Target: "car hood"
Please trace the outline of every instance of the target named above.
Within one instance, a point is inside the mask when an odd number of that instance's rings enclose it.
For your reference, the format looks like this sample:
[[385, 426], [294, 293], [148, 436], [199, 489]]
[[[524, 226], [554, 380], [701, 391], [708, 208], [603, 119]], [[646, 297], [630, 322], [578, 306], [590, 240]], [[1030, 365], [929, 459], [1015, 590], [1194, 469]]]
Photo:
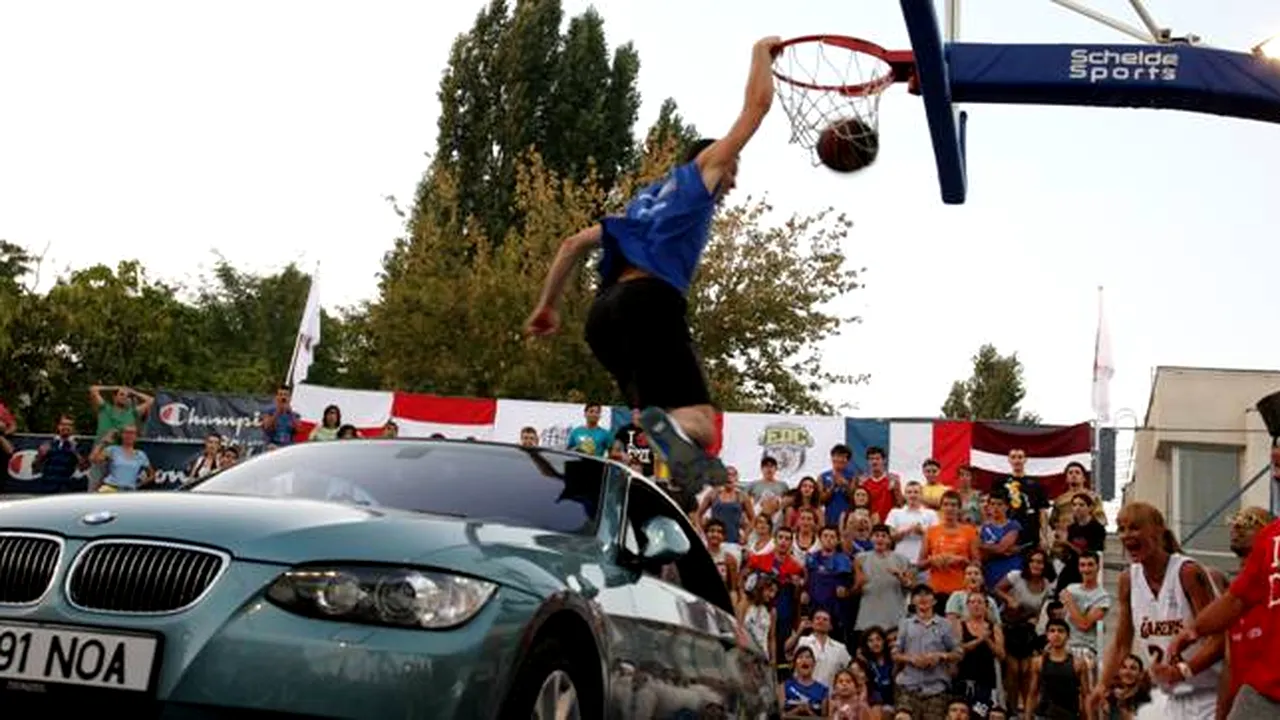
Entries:
[[[310, 500], [177, 492], [143, 492], [123, 494], [78, 494], [0, 502], [0, 529], [54, 532], [71, 538], [142, 537], [181, 541], [221, 548], [242, 559], [288, 565], [323, 562], [398, 564], [433, 567], [482, 577], [544, 596], [565, 589], [564, 578], [578, 574], [584, 564], [597, 563], [600, 549], [595, 537], [568, 535], [492, 522]], [[106, 511], [115, 518], [96, 525], [85, 522], [86, 516]]]

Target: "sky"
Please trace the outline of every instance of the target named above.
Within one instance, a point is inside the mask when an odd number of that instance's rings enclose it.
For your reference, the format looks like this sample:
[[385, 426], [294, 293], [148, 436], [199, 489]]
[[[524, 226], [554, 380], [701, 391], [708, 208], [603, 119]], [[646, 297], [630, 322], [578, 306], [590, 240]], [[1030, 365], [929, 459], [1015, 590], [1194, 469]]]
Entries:
[[[831, 389], [829, 398], [864, 418], [936, 416], [952, 381], [968, 374], [972, 354], [986, 341], [1023, 359], [1028, 390], [1024, 406], [1053, 423], [1091, 420], [1090, 388], [1099, 286], [1104, 286], [1116, 368], [1111, 401], [1123, 426], [1143, 416], [1155, 365], [1267, 368], [1280, 367], [1274, 286], [1280, 255], [1276, 234], [1274, 174], [1280, 167], [1280, 126], [1175, 112], [982, 105], [968, 108], [969, 201], [961, 207], [941, 204], [921, 101], [896, 87], [881, 102], [881, 153], [872, 168], [844, 177], [811, 166], [805, 150], [789, 143], [789, 122], [777, 106], [743, 154], [738, 193], [767, 196], [779, 211], [776, 220], [833, 206], [856, 221], [844, 251], [866, 282], [837, 308], [863, 317], [824, 346], [828, 369], [872, 375], [868, 385]], [[469, 28], [482, 0], [329, 2], [292, 0], [196, 2], [9, 2], [0, 7], [0, 236], [46, 256], [43, 282], [65, 269], [138, 257], [162, 279], [193, 279], [220, 254], [241, 268], [270, 273], [290, 262], [319, 269], [322, 304], [330, 310], [375, 296], [380, 259], [402, 227], [387, 198], [410, 201], [436, 136], [437, 88], [453, 37]], [[639, 134], [653, 121], [664, 97], [675, 97], [685, 118], [710, 135], [727, 130], [740, 108], [752, 43], [762, 36], [830, 32], [866, 37], [892, 49], [908, 47], [899, 4], [893, 0], [776, 2], [691, 0], [599, 0], [610, 44], [634, 41], [641, 57]], [[962, 9], [962, 39], [987, 42], [1128, 42], [1125, 36], [1042, 0], [970, 0]], [[1280, 30], [1280, 6], [1249, 0], [1152, 0], [1147, 4], [1160, 23], [1218, 46], [1244, 50]], [[1125, 0], [1087, 0], [1089, 6], [1137, 24]], [[566, 17], [587, 8], [583, 0], [564, 0]]]

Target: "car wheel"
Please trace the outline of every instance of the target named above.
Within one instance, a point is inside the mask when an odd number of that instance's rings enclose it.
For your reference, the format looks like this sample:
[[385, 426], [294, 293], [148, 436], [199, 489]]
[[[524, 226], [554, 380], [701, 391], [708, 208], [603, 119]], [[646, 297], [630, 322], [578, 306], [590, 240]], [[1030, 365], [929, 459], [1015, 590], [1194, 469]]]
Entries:
[[588, 703], [587, 670], [582, 662], [574, 657], [574, 653], [554, 639], [548, 638], [535, 646], [523, 663], [502, 714], [503, 718], [529, 718], [533, 720], [582, 720], [584, 703]]

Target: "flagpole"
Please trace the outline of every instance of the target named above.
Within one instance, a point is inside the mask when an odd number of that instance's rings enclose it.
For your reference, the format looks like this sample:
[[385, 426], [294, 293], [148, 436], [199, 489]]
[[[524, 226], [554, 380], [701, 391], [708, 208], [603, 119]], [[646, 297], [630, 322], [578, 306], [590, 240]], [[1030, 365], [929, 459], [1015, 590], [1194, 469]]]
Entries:
[[[295, 335], [295, 343], [287, 369], [284, 381], [284, 386], [292, 388], [294, 373], [304, 334], [300, 331]], [[306, 322], [308, 310], [308, 301], [318, 270], [319, 263], [317, 260], [315, 269], [310, 277], [307, 296], [304, 300], [304, 306], [302, 315], [299, 325], [301, 330], [302, 324]]]
[[295, 343], [283, 383], [285, 387], [292, 388], [293, 375], [302, 341], [302, 336], [300, 333], [295, 336]]
[[[1103, 323], [1103, 285], [1098, 285], [1097, 290], [1097, 321], [1095, 333], [1095, 348], [1092, 379], [1092, 392], [1093, 396], [1092, 405], [1094, 410], [1093, 433], [1093, 474], [1096, 482], [1101, 463], [1101, 432], [1104, 419], [1102, 415], [1102, 409], [1099, 405], [1097, 394], [1098, 390], [1099, 376], [1102, 371], [1100, 367]], [[1110, 358], [1106, 362], [1111, 363]]]
[[[1103, 415], [1104, 411], [1099, 402], [1099, 383], [1100, 375], [1103, 371], [1100, 365], [1103, 339], [1103, 285], [1097, 285], [1097, 316], [1095, 332], [1095, 347], [1091, 387], [1091, 405], [1094, 411], [1093, 431], [1092, 476], [1092, 489], [1101, 500], [1099, 484], [1101, 468], [1101, 431], [1104, 420]], [[1095, 638], [1100, 641], [1106, 634], [1105, 617], [1097, 623]], [[1103, 583], [1107, 569], [1099, 565], [1099, 582]], [[1112, 489], [1113, 493], [1118, 496], [1117, 482], [1113, 476]], [[1108, 394], [1106, 413], [1110, 414]], [[1108, 364], [1112, 362], [1109, 357], [1105, 359]], [[1108, 357], [1111, 351], [1108, 346], [1107, 350]]]

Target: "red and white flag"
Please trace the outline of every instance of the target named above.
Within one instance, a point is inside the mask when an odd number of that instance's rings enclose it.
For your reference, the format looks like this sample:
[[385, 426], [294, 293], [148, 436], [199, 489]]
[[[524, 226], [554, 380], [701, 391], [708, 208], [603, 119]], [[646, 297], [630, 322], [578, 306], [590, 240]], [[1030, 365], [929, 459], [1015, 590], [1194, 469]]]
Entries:
[[492, 399], [456, 398], [414, 393], [402, 393], [396, 392], [392, 403], [391, 418], [398, 425], [400, 437], [428, 437], [439, 434], [451, 439], [464, 439], [487, 440], [491, 438], [497, 409], [497, 401]]
[[293, 408], [302, 418], [296, 439], [305, 440], [323, 416], [326, 407], [337, 406], [341, 415], [341, 424], [354, 426], [362, 437], [380, 436], [387, 421], [395, 421], [401, 437], [429, 437], [439, 433], [450, 439], [469, 439], [486, 440], [492, 437], [498, 401], [491, 399], [456, 398], [417, 393], [356, 390], [301, 384], [294, 391]]
[[1010, 475], [1012, 469], [1008, 457], [1011, 450], [1020, 449], [1027, 455], [1025, 474], [1040, 480], [1050, 497], [1055, 497], [1065, 490], [1065, 469], [1070, 462], [1078, 462], [1087, 469], [1091, 468], [1093, 431], [1089, 423], [1083, 423], [1069, 427], [1049, 429], [1032, 427], [1026, 429], [976, 422], [971, 427], [969, 463], [974, 469], [974, 486], [987, 490], [992, 484]]

